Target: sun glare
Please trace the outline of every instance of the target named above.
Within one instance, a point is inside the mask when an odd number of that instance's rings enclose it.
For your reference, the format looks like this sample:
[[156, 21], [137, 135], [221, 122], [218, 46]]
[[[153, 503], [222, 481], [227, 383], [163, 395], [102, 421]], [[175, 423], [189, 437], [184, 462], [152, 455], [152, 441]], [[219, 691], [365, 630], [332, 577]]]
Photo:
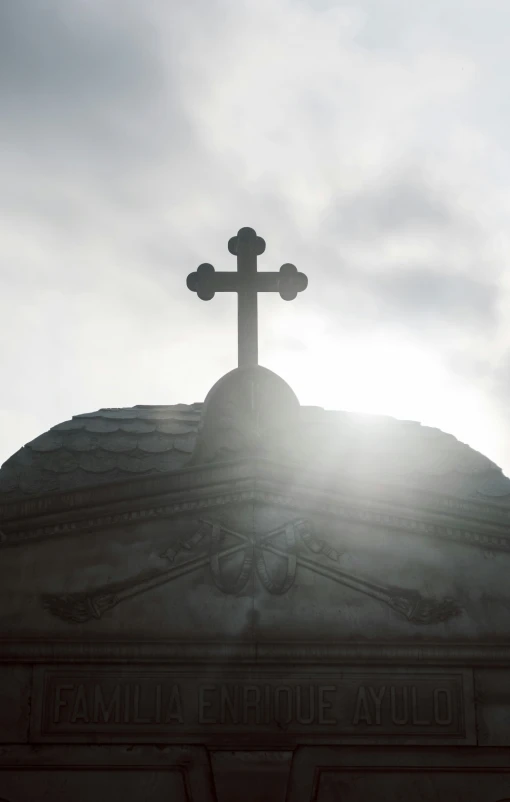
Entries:
[[[498, 433], [498, 422], [491, 413], [482, 392], [447, 369], [435, 354], [394, 335], [378, 333], [366, 337], [349, 340], [343, 336], [333, 339], [320, 320], [307, 321], [306, 338], [296, 334], [303, 347], [275, 354], [271, 364], [292, 386], [302, 404], [374, 415], [386, 415], [405, 420], [414, 420], [450, 433], [496, 460], [501, 457]], [[288, 333], [290, 320], [285, 321]]]
[[446, 378], [440, 367], [424, 354], [411, 346], [384, 338], [378, 338], [339, 343], [325, 348], [324, 341], [317, 353], [322, 354], [321, 359], [315, 362], [313, 386], [320, 390], [325, 403], [363, 413], [392, 415], [401, 418], [408, 418], [413, 410], [415, 415], [422, 417], [425, 412], [430, 416], [440, 409], [444, 412], [444, 401], [439, 398], [442, 394], [438, 389], [444, 385]]

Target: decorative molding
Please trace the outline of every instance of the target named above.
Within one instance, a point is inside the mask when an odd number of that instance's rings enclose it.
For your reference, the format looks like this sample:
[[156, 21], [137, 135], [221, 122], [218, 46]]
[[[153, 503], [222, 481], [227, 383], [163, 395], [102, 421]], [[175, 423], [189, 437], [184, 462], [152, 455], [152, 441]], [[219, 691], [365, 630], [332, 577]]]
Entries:
[[[416, 510], [414, 516], [411, 509], [395, 512], [376, 508], [373, 501], [368, 505], [359, 505], [325, 494], [319, 495], [311, 488], [297, 488], [292, 492], [259, 489], [260, 481], [244, 480], [245, 489], [240, 488], [229, 490], [203, 489], [200, 495], [189, 496], [170, 502], [109, 512], [102, 511], [98, 515], [51, 523], [4, 532], [4, 540], [0, 539], [0, 549], [40, 540], [149, 520], [157, 520], [179, 515], [215, 509], [230, 504], [259, 502], [284, 507], [305, 515], [325, 515], [340, 521], [370, 524], [406, 534], [416, 534], [455, 542], [487, 550], [510, 553], [510, 534], [506, 535], [506, 528], [497, 532], [482, 530], [474, 523], [472, 528], [451, 522], [424, 520], [422, 510]], [[144, 502], [140, 499], [136, 501], [140, 505]], [[234, 484], [242, 484], [239, 480]]]
[[102, 640], [54, 639], [40, 637], [15, 640], [0, 639], [0, 663], [59, 664], [59, 663], [140, 665], [154, 663], [167, 664], [244, 665], [348, 665], [441, 666], [510, 668], [510, 643], [455, 643], [450, 640], [438, 641], [412, 641], [408, 643], [383, 641], [334, 643], [302, 641], [288, 642], [242, 642], [235, 640], [224, 642], [209, 642], [203, 641], [185, 642], [179, 641], [115, 640], [110, 638]]
[[115, 481], [104, 485], [98, 485], [73, 491], [59, 491], [32, 498], [7, 502], [0, 504], [0, 521], [20, 521], [26, 518], [55, 515], [131, 501], [135, 498], [141, 502], [147, 497], [166, 496], [170, 493], [183, 492], [192, 488], [210, 487], [216, 483], [245, 478], [249, 475], [246, 469], [249, 463], [240, 466], [237, 462], [185, 468], [177, 472], [170, 472], [133, 479]]
[[4, 546], [69, 534], [76, 532], [107, 528], [128, 523], [136, 523], [141, 521], [161, 519], [179, 514], [214, 508], [232, 503], [251, 502], [258, 500], [258, 494], [252, 490], [235, 492], [223, 493], [209, 497], [195, 498], [162, 505], [126, 510], [121, 512], [105, 513], [92, 517], [58, 523], [31, 529], [19, 530], [8, 535]]
[[[0, 520], [4, 528], [23, 525], [27, 519], [75, 514], [95, 507], [99, 509], [129, 503], [136, 499], [138, 505], [152, 504], [149, 499], [156, 497], [167, 500], [169, 496], [192, 491], [203, 493], [212, 492], [216, 486], [227, 484], [234, 488], [247, 479], [292, 487], [298, 495], [304, 490], [324, 492], [325, 487], [329, 488], [328, 495], [364, 505], [380, 503], [411, 510], [409, 503], [410, 493], [416, 501], [414, 508], [425, 514], [430, 512], [507, 526], [510, 521], [510, 506], [506, 506], [444, 495], [433, 491], [408, 486], [384, 484], [379, 477], [367, 477], [364, 482], [344, 471], [329, 475], [308, 469], [302, 465], [284, 464], [260, 458], [193, 466], [175, 471], [113, 482], [72, 491], [58, 491], [23, 500], [16, 500], [0, 504]], [[299, 468], [299, 488], [295, 487], [296, 468]]]

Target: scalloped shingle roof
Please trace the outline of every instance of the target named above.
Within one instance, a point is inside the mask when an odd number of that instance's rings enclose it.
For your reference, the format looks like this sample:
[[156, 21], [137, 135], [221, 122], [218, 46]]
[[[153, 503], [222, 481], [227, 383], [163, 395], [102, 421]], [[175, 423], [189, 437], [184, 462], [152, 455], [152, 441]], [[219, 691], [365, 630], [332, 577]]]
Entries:
[[[9, 500], [48, 492], [101, 484], [138, 475], [179, 470], [186, 466], [195, 445], [202, 403], [189, 405], [143, 406], [121, 409], [105, 409], [75, 416], [69, 421], [58, 424], [25, 446], [4, 463], [0, 470], [0, 500]], [[492, 461], [450, 435], [418, 423], [381, 416], [367, 416], [344, 412], [327, 411], [314, 407], [301, 407], [302, 424], [291, 456], [324, 469], [345, 463], [349, 469], [382, 476], [385, 481], [392, 478], [402, 483], [459, 496], [481, 496], [510, 504], [510, 481]]]

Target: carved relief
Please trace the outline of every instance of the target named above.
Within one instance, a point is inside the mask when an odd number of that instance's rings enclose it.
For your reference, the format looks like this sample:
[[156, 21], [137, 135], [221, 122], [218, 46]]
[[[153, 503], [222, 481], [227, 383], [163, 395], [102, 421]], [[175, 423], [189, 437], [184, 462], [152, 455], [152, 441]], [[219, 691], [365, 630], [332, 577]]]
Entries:
[[[339, 564], [342, 553], [316, 534], [308, 520], [297, 519], [265, 533], [234, 531], [218, 521], [202, 520], [191, 534], [166, 550], [161, 556], [170, 564], [166, 568], [143, 572], [122, 582], [105, 585], [93, 592], [45, 595], [42, 599], [44, 607], [55, 616], [72, 623], [80, 623], [99, 618], [122, 601], [148, 591], [186, 574], [209, 567], [213, 582], [221, 592], [235, 595], [245, 591], [250, 580], [258, 580], [270, 594], [281, 595], [287, 593], [294, 584], [298, 568], [307, 569], [346, 587], [356, 590], [387, 605], [395, 612], [414, 624], [433, 624], [448, 620], [462, 611], [452, 598], [437, 599], [423, 596], [419, 591], [383, 584], [342, 569]], [[279, 559], [283, 570], [275, 571], [270, 566], [271, 556]], [[240, 563], [233, 567], [231, 558], [240, 555]]]

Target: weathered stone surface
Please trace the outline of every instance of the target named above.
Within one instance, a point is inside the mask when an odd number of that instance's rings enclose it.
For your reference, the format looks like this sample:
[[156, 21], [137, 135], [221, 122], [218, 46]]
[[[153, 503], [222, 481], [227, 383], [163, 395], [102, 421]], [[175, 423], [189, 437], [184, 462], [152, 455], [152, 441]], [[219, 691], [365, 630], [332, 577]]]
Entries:
[[108, 769], [107, 771], [89, 767], [82, 770], [72, 768], [60, 767], [56, 769], [22, 770], [0, 771], [0, 791], [2, 802], [8, 802], [12, 799], [30, 800], [30, 802], [45, 802], [49, 799], [62, 801], [69, 800], [76, 802], [92, 802], [99, 799], [107, 799], [111, 802], [125, 802], [129, 800], [142, 799], [146, 802], [188, 802], [185, 780], [179, 770], [141, 771]]
[[510, 668], [504, 669], [478, 669], [475, 674], [475, 692], [477, 709], [478, 743], [482, 746], [510, 746]]
[[302, 748], [294, 753], [286, 802], [335, 802], [340, 799], [344, 802], [365, 802], [372, 799], [382, 802], [412, 799], [421, 802], [451, 802], [457, 800], [476, 802], [489, 799], [493, 802], [507, 802], [510, 784], [510, 765], [507, 752], [471, 749], [456, 750], [397, 749], [382, 755], [380, 748], [360, 750], [352, 748]]
[[[335, 802], [340, 798], [344, 802], [365, 802], [376, 794], [377, 802], [394, 802], [399, 799], [412, 799], [418, 802], [432, 799], [436, 802], [450, 802], [461, 794], [463, 802], [476, 802], [488, 798], [502, 802], [502, 795], [508, 794], [508, 775], [505, 770], [476, 773], [463, 769], [446, 773], [429, 769], [418, 771], [414, 768], [407, 771], [398, 765], [392, 772], [375, 767], [368, 771], [353, 770], [333, 771], [329, 770], [321, 772], [316, 793], [313, 798], [317, 802]], [[295, 796], [290, 798], [290, 802], [303, 800], [309, 801], [312, 797]]]
[[258, 456], [291, 455], [296, 434], [300, 427], [300, 406], [297, 398], [288, 384], [275, 373], [257, 365], [253, 367], [238, 368], [223, 376], [211, 389], [204, 403], [196, 447], [192, 459], [193, 464], [223, 461], [241, 456]]
[[189, 747], [103, 747], [90, 746], [69, 748], [64, 745], [54, 747], [36, 748], [5, 747], [0, 752], [0, 798], [9, 802], [44, 802], [48, 800], [86, 802], [109, 799], [113, 802], [141, 800], [145, 802], [212, 802], [216, 800], [208, 756], [204, 749]]
[[292, 753], [288, 751], [272, 751], [262, 750], [241, 752], [243, 751], [222, 750], [213, 752], [211, 756], [212, 767], [214, 774], [216, 791], [220, 802], [238, 802], [241, 795], [243, 802], [285, 802], [288, 779], [292, 757]]
[[29, 722], [32, 689], [31, 684], [31, 678], [32, 672], [29, 666], [0, 666], [0, 743], [23, 743], [28, 742]]

